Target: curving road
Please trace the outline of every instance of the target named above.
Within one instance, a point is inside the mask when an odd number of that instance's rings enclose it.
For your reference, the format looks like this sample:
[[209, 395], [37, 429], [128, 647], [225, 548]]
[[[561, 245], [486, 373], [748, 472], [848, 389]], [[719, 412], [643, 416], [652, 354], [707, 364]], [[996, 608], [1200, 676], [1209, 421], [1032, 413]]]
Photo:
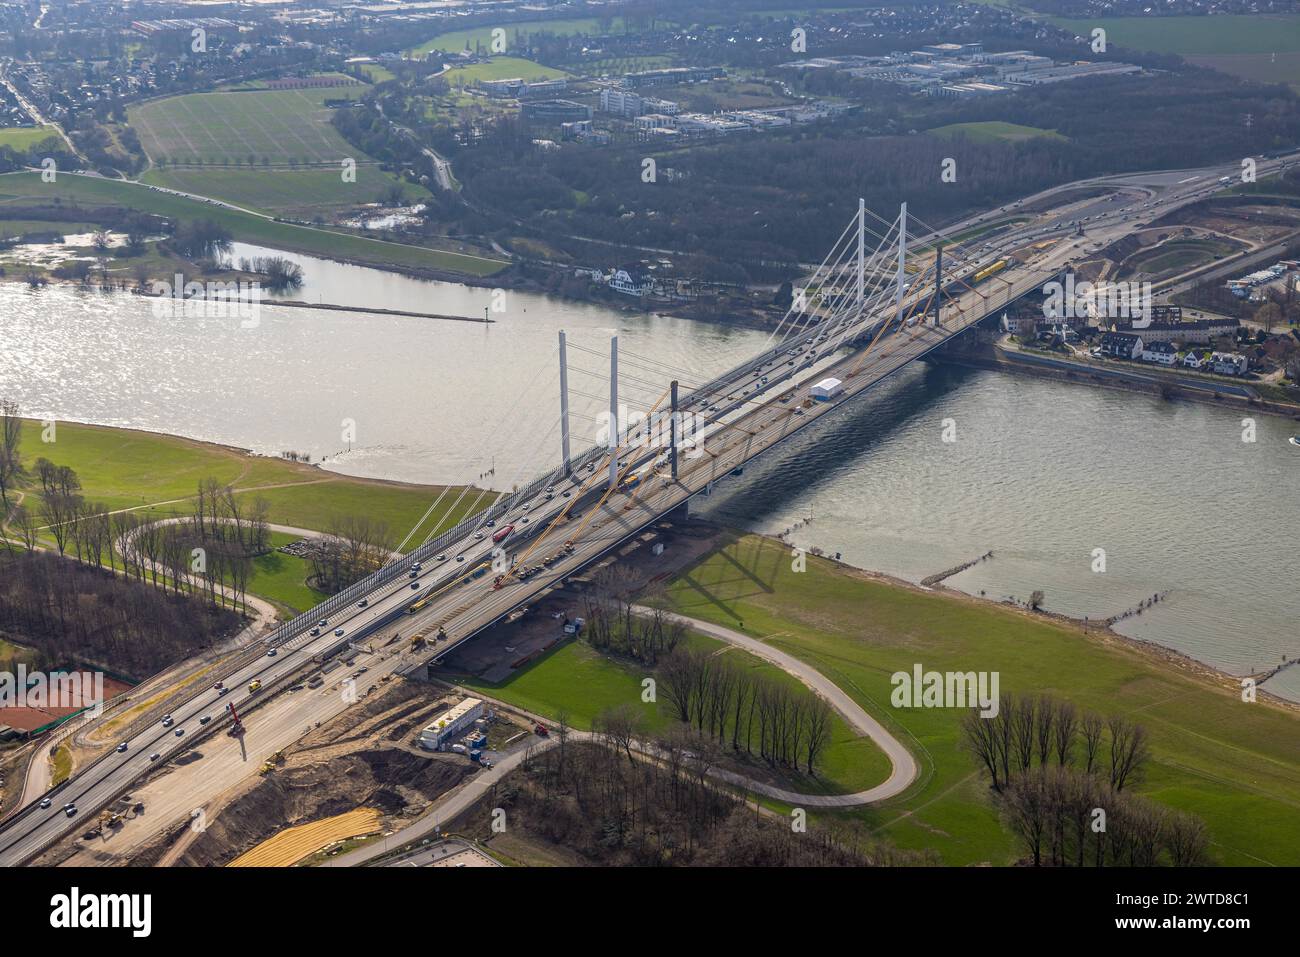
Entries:
[[[822, 698], [856, 730], [873, 741], [891, 761], [891, 773], [884, 782], [867, 790], [839, 795], [820, 795], [804, 794], [774, 787], [719, 769], [712, 769], [711, 775], [772, 798], [800, 806], [830, 808], [859, 806], [885, 800], [903, 793], [917, 777], [919, 769], [910, 751], [882, 725], [828, 678], [800, 659], [738, 631], [706, 621], [668, 612], [668, 618], [739, 648], [782, 669]], [[637, 612], [650, 613], [650, 609], [638, 607]]]

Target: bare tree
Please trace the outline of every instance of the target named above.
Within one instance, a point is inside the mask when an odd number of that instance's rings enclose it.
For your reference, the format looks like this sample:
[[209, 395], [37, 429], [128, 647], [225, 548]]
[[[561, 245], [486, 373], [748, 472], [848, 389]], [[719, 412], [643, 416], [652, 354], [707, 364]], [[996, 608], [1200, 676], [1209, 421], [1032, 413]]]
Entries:
[[1136, 780], [1140, 777], [1149, 754], [1147, 742], [1147, 733], [1144, 727], [1130, 722], [1119, 716], [1114, 716], [1107, 722], [1110, 735], [1110, 780], [1113, 788], [1117, 791], [1122, 791], [1125, 784]]

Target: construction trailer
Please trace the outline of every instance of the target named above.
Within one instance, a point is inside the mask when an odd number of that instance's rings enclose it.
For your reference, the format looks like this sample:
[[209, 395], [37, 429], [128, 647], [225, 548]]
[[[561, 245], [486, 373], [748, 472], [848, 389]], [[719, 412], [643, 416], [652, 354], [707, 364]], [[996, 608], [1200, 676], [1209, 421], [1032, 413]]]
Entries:
[[441, 715], [436, 720], [421, 731], [418, 740], [419, 745], [426, 750], [438, 751], [443, 750], [458, 737], [464, 736], [474, 724], [484, 713], [484, 701], [476, 698], [465, 698]]

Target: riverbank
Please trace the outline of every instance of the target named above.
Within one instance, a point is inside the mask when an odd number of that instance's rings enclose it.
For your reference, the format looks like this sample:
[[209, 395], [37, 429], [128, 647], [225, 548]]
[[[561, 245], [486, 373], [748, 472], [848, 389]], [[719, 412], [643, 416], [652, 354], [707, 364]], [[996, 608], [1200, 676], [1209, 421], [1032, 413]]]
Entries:
[[[920, 584], [883, 572], [859, 567], [838, 559], [822, 556], [824, 560], [854, 576], [912, 592], [938, 594], [960, 601], [998, 608], [1034, 620], [1054, 623], [1078, 633], [1082, 637], [1102, 644], [1122, 647], [1138, 652], [1156, 663], [1214, 683], [1225, 690], [1240, 692], [1244, 678], [1253, 678], [1259, 683], [1288, 665], [1282, 665], [1254, 675], [1235, 675], [1159, 642], [1127, 636], [1113, 629], [1114, 623], [1129, 615], [1128, 611], [1100, 619], [1080, 618], [1042, 608], [1031, 608], [1021, 603], [972, 594], [942, 583], [947, 579], [981, 562], [992, 559], [994, 552], [990, 551], [979, 558], [928, 577]], [[1262, 687], [1256, 693], [1272, 702], [1300, 716], [1300, 703], [1271, 693]], [[791, 547], [781, 536], [758, 536], [786, 548]]]
[[1050, 379], [1116, 391], [1158, 396], [1169, 401], [1183, 401], [1218, 407], [1233, 406], [1264, 414], [1300, 420], [1300, 404], [1229, 391], [1234, 388], [1249, 394], [1249, 382], [1226, 384], [1208, 377], [1201, 381], [1163, 375], [1159, 370], [1147, 369], [1105, 368], [1070, 360], [1064, 357], [1040, 355], [996, 346], [962, 347], [960, 343], [955, 348], [940, 350], [924, 358], [928, 361]]
[[1134, 790], [1164, 805], [1204, 818], [1216, 862], [1230, 865], [1300, 864], [1300, 824], [1292, 810], [1300, 796], [1300, 768], [1293, 759], [1300, 746], [1300, 709], [1274, 700], [1243, 701], [1239, 684], [1188, 661], [1174, 660], [1119, 635], [1083, 629], [1068, 620], [943, 589], [931, 589], [809, 554], [804, 570], [792, 566], [789, 547], [773, 538], [733, 533], [723, 535], [713, 553], [676, 575], [666, 588], [666, 601], [674, 611], [733, 628], [806, 662], [840, 687], [911, 749], [921, 766], [921, 777], [907, 793], [879, 807], [846, 811], [901, 848], [937, 850], [947, 865], [1013, 864], [1018, 854], [1015, 838], [1003, 826], [983, 772], [963, 741], [961, 707], [897, 707], [892, 704], [895, 674], [924, 671], [998, 673], [1001, 692], [1034, 699], [1041, 695], [1070, 702], [1081, 712], [1124, 717], [1146, 728], [1150, 757]]

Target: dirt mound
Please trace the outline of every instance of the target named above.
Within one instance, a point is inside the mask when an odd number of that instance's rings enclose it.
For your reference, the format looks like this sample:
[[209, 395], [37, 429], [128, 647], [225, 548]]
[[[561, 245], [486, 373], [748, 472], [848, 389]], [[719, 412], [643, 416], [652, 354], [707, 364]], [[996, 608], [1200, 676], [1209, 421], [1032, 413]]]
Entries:
[[388, 816], [416, 810], [472, 773], [475, 766], [463, 760], [451, 761], [440, 755], [423, 756], [396, 748], [363, 751], [322, 762], [276, 769], [224, 809], [186, 849], [175, 863], [188, 866], [221, 866], [288, 826], [298, 825], [345, 813], [361, 806], [376, 808]]

